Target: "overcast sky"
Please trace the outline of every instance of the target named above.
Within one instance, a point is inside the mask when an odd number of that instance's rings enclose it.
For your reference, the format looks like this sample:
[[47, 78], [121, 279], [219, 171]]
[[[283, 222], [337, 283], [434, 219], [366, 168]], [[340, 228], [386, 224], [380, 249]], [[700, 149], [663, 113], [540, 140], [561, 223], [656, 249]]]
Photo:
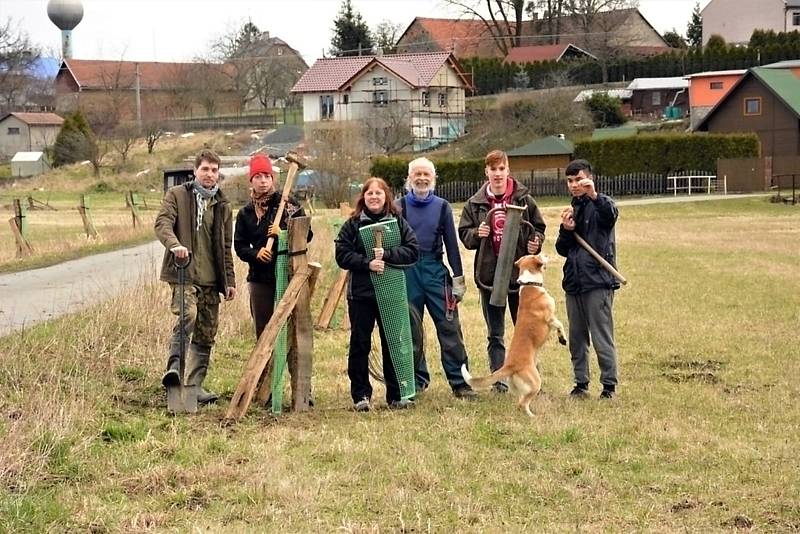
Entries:
[[[260, 29], [280, 38], [299, 51], [310, 66], [330, 45], [333, 22], [341, 4], [341, 0], [83, 0], [84, 18], [73, 32], [73, 58], [151, 61], [188, 61], [207, 52], [211, 41], [250, 20]], [[352, 0], [353, 7], [361, 13], [371, 29], [384, 19], [401, 24], [404, 30], [414, 17], [458, 17], [459, 12], [442, 0]], [[60, 31], [50, 22], [46, 12], [47, 0], [0, 0], [0, 18], [3, 22], [9, 17], [30, 35], [33, 41], [50, 50], [60, 50]], [[695, 0], [640, 0], [640, 11], [661, 34], [673, 28], [684, 34]], [[710, 0], [700, 0], [701, 8]]]

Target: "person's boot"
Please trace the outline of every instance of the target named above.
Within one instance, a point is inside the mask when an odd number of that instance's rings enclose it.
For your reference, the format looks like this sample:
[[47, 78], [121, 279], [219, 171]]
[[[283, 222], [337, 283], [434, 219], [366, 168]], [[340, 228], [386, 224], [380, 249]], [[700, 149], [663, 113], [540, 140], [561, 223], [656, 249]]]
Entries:
[[165, 387], [180, 386], [181, 382], [180, 357], [177, 355], [170, 355], [168, 359], [166, 371], [162, 377], [162, 385]]
[[210, 356], [211, 348], [192, 343], [188, 351], [186, 364], [187, 368], [187, 386], [195, 386], [197, 391], [197, 400], [198, 404], [203, 405], [216, 402], [220, 396], [214, 392], [205, 390], [202, 386], [206, 376], [210, 360]]

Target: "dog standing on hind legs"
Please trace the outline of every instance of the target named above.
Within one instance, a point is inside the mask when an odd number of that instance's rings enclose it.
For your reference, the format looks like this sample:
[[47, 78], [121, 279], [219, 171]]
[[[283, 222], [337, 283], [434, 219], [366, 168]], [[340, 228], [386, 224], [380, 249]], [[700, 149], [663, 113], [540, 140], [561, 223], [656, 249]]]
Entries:
[[526, 255], [516, 261], [515, 265], [519, 270], [519, 276], [517, 281], [520, 285], [519, 304], [515, 329], [505, 361], [502, 367], [488, 376], [477, 378], [471, 376], [465, 365], [461, 369], [466, 382], [475, 389], [488, 387], [502, 379], [508, 378], [512, 390], [519, 394], [518, 406], [531, 416], [530, 404], [541, 389], [541, 377], [537, 368], [537, 353], [546, 341], [551, 330], [556, 329], [560, 344], [566, 345], [564, 326], [555, 315], [555, 302], [543, 285], [543, 272], [548, 260], [546, 255]]

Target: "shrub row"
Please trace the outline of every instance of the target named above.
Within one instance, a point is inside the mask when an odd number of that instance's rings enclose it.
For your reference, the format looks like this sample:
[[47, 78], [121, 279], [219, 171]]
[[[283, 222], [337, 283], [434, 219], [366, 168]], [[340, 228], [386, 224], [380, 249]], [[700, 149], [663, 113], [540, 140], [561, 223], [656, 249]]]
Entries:
[[633, 137], [579, 142], [575, 147], [575, 157], [590, 161], [595, 171], [604, 175], [618, 175], [636, 172], [650, 172], [664, 175], [678, 171], [701, 169], [711, 171], [715, 171], [717, 159], [757, 157], [759, 153], [759, 140], [755, 134], [710, 134], [706, 135], [690, 134], [642, 135]]
[[[465, 159], [463, 160], [438, 160], [434, 161], [436, 168], [438, 184], [456, 181], [482, 181], [484, 177], [484, 159]], [[385, 179], [393, 189], [402, 189], [408, 174], [408, 168], [409, 158], [378, 157], [372, 160], [370, 168], [370, 174]]]

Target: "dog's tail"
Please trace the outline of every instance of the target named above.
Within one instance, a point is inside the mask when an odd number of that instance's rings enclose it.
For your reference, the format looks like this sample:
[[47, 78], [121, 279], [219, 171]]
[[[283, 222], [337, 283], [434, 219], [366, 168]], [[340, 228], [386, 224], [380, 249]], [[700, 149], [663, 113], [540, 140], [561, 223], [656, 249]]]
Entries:
[[501, 380], [510, 376], [514, 373], [512, 370], [506, 367], [502, 367], [488, 376], [482, 377], [473, 377], [469, 372], [466, 366], [462, 364], [461, 372], [467, 384], [473, 388], [486, 388]]

